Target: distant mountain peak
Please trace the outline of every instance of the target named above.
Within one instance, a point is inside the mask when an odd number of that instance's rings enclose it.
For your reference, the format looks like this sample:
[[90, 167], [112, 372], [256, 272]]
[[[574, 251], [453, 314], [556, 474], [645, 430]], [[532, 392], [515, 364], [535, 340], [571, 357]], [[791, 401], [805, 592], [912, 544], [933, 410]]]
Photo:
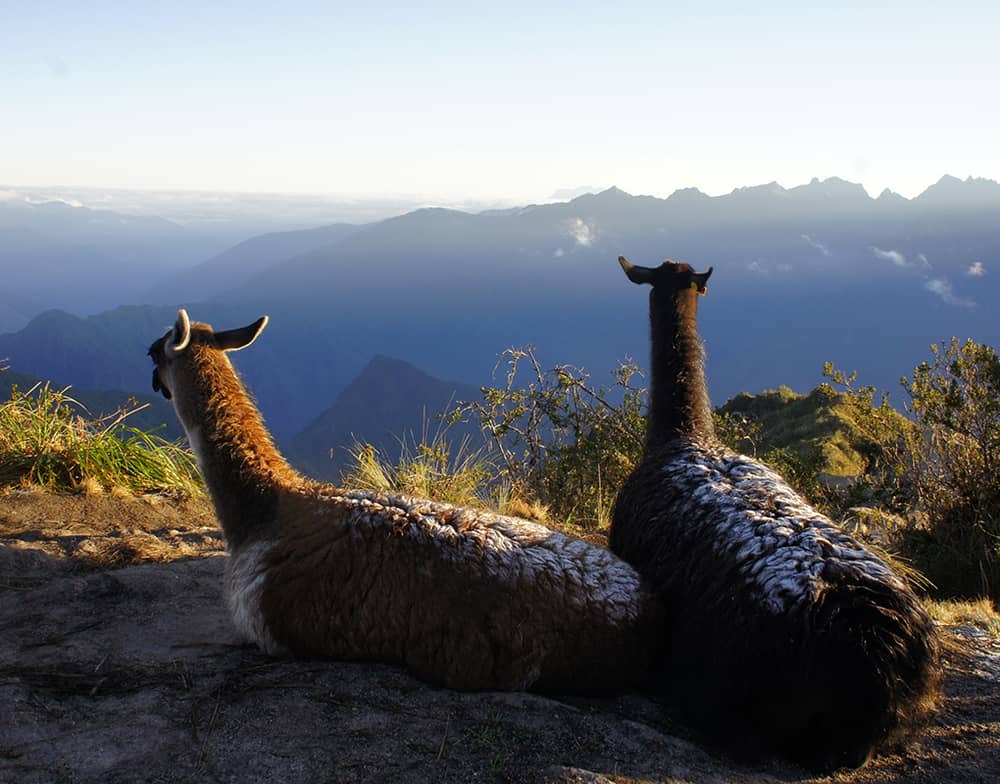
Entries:
[[591, 201], [606, 202], [630, 200], [634, 197], [616, 186], [612, 186], [596, 194], [585, 194], [572, 201], [577, 202], [582, 200]]
[[680, 202], [690, 202], [710, 200], [712, 198], [700, 190], [696, 187], [687, 187], [675, 190], [668, 198], [667, 201]]
[[1000, 206], [1000, 183], [990, 179], [982, 178], [967, 177], [964, 181], [952, 175], [946, 174], [916, 197], [915, 201], [925, 204], [929, 203], [940, 204], [948, 203], [957, 206]]
[[[939, 180], [939, 181], [930, 187], [940, 186], [943, 187], [949, 187], [961, 185], [962, 180], [959, 178], [949, 174], [944, 174]], [[971, 181], [971, 177], [968, 179]]]
[[907, 202], [906, 198], [886, 187], [878, 196], [877, 200], [881, 202]]
[[750, 197], [772, 195], [781, 195], [787, 193], [786, 189], [781, 186], [777, 181], [772, 181], [768, 183], [751, 186], [744, 186], [735, 188], [730, 195], [740, 197]]
[[462, 210], [450, 207], [444, 207], [431, 205], [417, 208], [399, 217], [404, 217], [407, 215], [427, 215], [446, 216], [461, 215], [463, 216], [471, 214]]
[[839, 177], [835, 176], [822, 180], [814, 176], [808, 184], [789, 189], [790, 194], [802, 194], [825, 199], [858, 199], [869, 201], [870, 197], [862, 184], [849, 181]]
[[392, 383], [401, 384], [405, 387], [409, 384], [434, 384], [447, 385], [455, 387], [464, 387], [464, 383], [439, 378], [430, 374], [405, 360], [379, 353], [375, 353], [353, 382], [363, 387], [372, 384], [385, 383], [387, 378], [392, 379]]

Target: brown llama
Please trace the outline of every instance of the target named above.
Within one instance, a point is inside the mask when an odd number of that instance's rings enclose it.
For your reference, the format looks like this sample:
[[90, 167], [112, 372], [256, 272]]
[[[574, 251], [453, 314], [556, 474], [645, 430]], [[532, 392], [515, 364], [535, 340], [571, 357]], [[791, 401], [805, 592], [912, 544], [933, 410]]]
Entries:
[[571, 692], [606, 692], [644, 681], [650, 659], [648, 630], [661, 628], [659, 604], [645, 589], [636, 570], [606, 550], [519, 519], [402, 496], [350, 491], [313, 482], [297, 474], [280, 454], [226, 354], [252, 344], [268, 322], [265, 317], [244, 328], [216, 332], [209, 325], [193, 323], [182, 309], [174, 327], [152, 345], [153, 387], [170, 400], [193, 448], [223, 529], [229, 555], [227, 574], [228, 601], [236, 627], [266, 652], [398, 663], [428, 682], [456, 689], [535, 689]]

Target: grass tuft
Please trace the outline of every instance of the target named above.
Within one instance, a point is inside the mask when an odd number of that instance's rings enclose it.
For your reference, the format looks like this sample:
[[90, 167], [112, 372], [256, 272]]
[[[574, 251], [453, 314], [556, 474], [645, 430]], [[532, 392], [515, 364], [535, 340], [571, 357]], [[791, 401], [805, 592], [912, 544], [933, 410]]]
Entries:
[[399, 454], [394, 460], [373, 444], [356, 442], [349, 450], [351, 462], [342, 475], [341, 482], [344, 487], [387, 493], [394, 492], [456, 505], [487, 510], [501, 514], [530, 519], [549, 524], [549, 508], [536, 500], [522, 497], [510, 482], [503, 478], [494, 459], [482, 449], [470, 449], [468, 437], [463, 438], [455, 447], [447, 438], [447, 424], [440, 425], [432, 435], [425, 420], [422, 438], [418, 441], [415, 437], [399, 439]]
[[178, 444], [128, 425], [125, 419], [146, 407], [134, 405], [107, 416], [89, 417], [84, 406], [67, 395], [68, 389], [56, 390], [48, 383], [39, 383], [24, 393], [13, 386], [10, 400], [0, 404], [0, 485], [36, 484], [52, 490], [74, 491], [92, 494], [124, 488], [132, 492], [175, 491], [191, 494], [202, 492], [201, 480], [192, 454]]
[[497, 508], [497, 494], [490, 489], [490, 480], [495, 474], [495, 467], [481, 450], [469, 450], [467, 438], [454, 449], [440, 431], [430, 438], [424, 438], [419, 443], [404, 438], [399, 441], [400, 452], [397, 460], [392, 460], [373, 444], [356, 442], [350, 449], [351, 463], [343, 474], [342, 482], [346, 487], [380, 492], [395, 492], [452, 504], [485, 508]]
[[986, 631], [996, 638], [1000, 638], [1000, 615], [989, 598], [982, 598], [974, 601], [952, 600], [930, 600], [926, 604], [929, 613], [935, 620], [947, 625], [971, 625]]

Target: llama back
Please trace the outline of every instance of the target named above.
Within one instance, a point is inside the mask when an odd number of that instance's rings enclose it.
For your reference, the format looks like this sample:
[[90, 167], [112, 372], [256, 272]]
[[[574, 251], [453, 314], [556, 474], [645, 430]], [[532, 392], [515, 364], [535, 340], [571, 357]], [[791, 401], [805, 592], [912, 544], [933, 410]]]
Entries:
[[937, 672], [937, 650], [932, 622], [911, 592], [883, 561], [801, 500], [778, 475], [756, 462], [718, 447], [676, 443], [651, 451], [623, 487], [615, 507], [610, 547], [635, 565], [667, 599], [671, 633], [667, 688], [693, 721], [718, 737], [732, 738], [738, 751], [777, 751], [816, 769], [862, 764], [877, 743], [921, 718], [930, 707], [920, 696], [933, 693]]

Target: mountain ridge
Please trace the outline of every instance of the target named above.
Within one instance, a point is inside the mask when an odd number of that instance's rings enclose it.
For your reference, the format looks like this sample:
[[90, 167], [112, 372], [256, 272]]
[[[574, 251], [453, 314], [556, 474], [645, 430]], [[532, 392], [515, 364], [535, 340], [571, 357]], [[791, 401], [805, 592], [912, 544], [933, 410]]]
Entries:
[[[488, 381], [499, 353], [511, 346], [536, 345], [547, 361], [583, 366], [599, 379], [623, 356], [647, 357], [646, 296], [625, 281], [615, 261], [620, 254], [647, 266], [668, 257], [716, 270], [701, 316], [712, 396], [724, 400], [744, 389], [768, 389], [781, 382], [798, 389], [815, 387], [824, 360], [859, 372], [868, 382], [889, 389], [925, 355], [927, 345], [953, 334], [1000, 343], [1000, 278], [993, 267], [1000, 256], [1000, 210], [961, 209], [904, 199], [862, 199], [857, 187], [842, 179], [801, 185], [816, 198], [773, 186], [764, 187], [752, 209], [736, 211], [729, 196], [712, 197], [689, 191], [675, 198], [634, 197], [615, 187], [566, 202], [483, 214], [433, 208], [358, 227], [340, 240], [281, 261], [212, 296], [222, 305], [185, 300], [192, 318], [225, 327], [243, 325], [268, 312], [273, 321], [260, 342], [237, 358], [278, 438], [289, 440], [331, 404], [375, 354], [402, 356], [434, 376], [476, 385]], [[48, 315], [16, 332], [0, 335], [0, 352], [25, 372], [82, 387], [147, 390], [149, 370], [145, 349], [174, 319], [177, 301], [170, 306], [143, 306], [105, 311], [87, 320]], [[946, 182], [947, 187], [996, 190], [996, 182]], [[847, 194], [846, 204], [864, 203], [866, 209], [830, 209], [829, 202]], [[795, 209], [774, 206], [796, 201]]]

